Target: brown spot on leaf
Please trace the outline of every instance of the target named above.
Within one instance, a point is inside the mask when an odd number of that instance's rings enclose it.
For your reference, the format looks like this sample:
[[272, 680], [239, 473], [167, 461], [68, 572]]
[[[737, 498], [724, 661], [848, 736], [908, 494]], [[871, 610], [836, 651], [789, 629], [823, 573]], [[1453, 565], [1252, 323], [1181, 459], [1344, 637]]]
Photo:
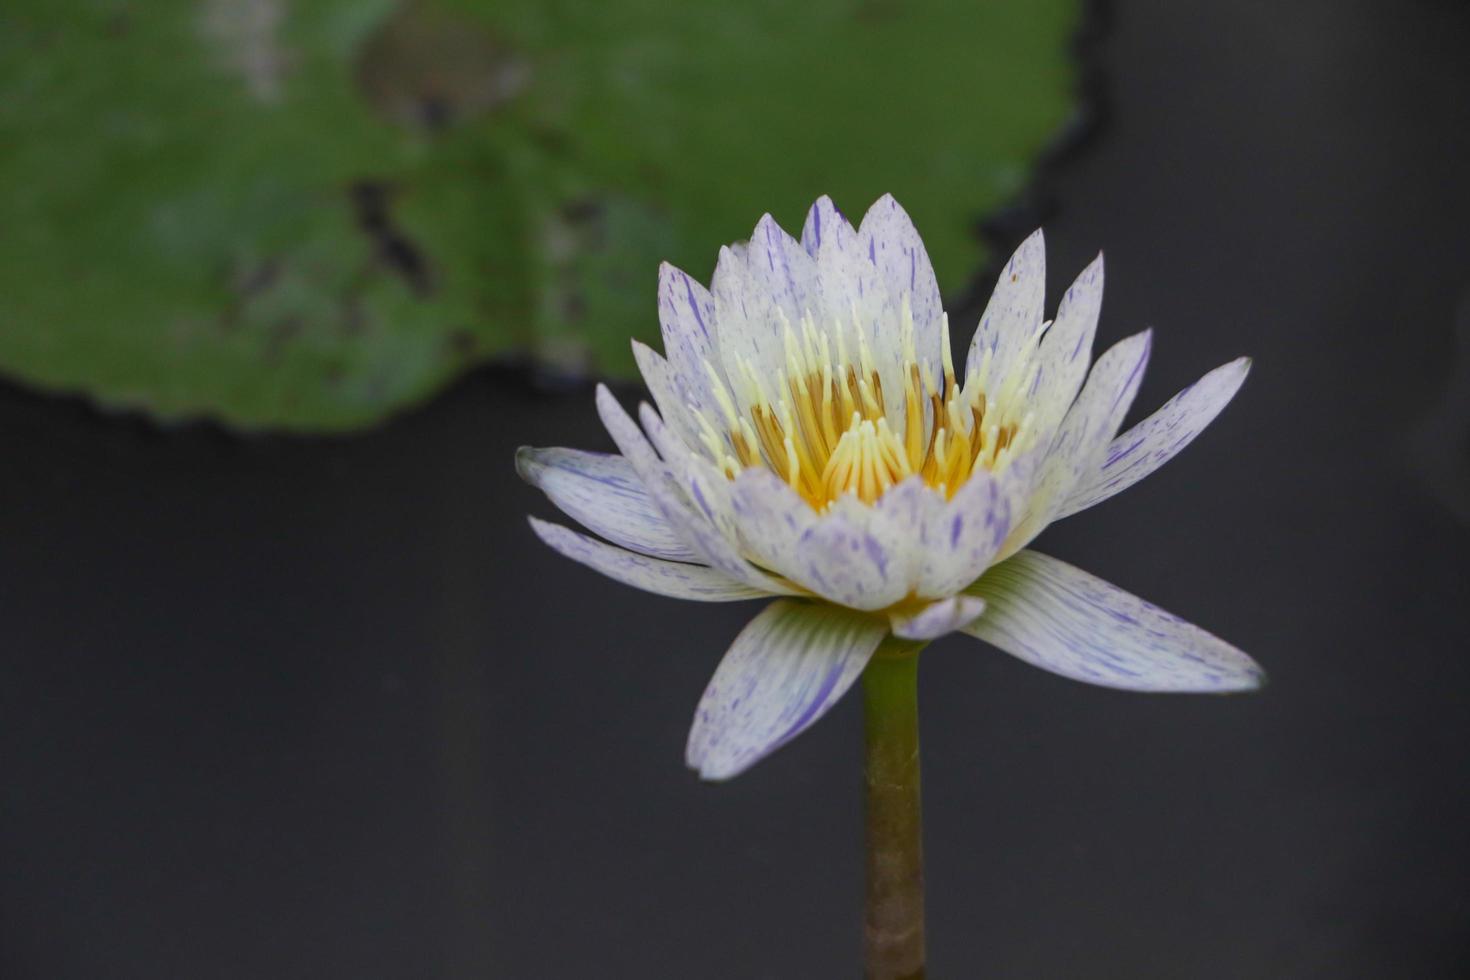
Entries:
[[530, 75], [528, 61], [465, 13], [444, 11], [429, 2], [407, 3], [383, 23], [358, 52], [356, 82], [367, 99], [381, 114], [406, 127], [436, 131], [496, 109], [522, 91]]

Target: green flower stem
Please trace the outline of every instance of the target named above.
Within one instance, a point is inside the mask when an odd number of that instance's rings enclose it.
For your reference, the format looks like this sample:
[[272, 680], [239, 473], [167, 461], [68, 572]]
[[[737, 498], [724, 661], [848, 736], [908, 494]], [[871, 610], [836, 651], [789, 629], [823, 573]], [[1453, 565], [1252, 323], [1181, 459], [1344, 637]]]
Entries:
[[866, 976], [871, 980], [923, 980], [925, 963], [924, 914], [917, 685], [918, 655], [923, 645], [889, 637], [880, 648], [863, 674], [866, 729], [866, 801], [867, 885], [865, 931]]

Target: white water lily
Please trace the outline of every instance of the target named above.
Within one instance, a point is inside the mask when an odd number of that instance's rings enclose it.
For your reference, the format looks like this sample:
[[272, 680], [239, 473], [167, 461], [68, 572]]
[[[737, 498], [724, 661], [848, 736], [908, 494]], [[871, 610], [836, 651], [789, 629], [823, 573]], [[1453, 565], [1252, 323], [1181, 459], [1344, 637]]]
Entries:
[[1045, 248], [1040, 230], [1029, 237], [1006, 265], [969, 348], [962, 375], [952, 361], [948, 322], [927, 253], [906, 212], [885, 195], [854, 229], [825, 196], [811, 207], [799, 242], [765, 215], [747, 243], [722, 248], [710, 289], [666, 263], [660, 270], [659, 310], [666, 357], [635, 341], [636, 359], [659, 410], [640, 406], [641, 431], [605, 387], [597, 389], [597, 409], [622, 454], [524, 448], [517, 457], [520, 473], [601, 540], [533, 518], [535, 532], [555, 550], [621, 582], [667, 596], [713, 602], [777, 596], [737, 637], [702, 696], [688, 741], [686, 761], [708, 779], [732, 777], [809, 727], [849, 689], [887, 636], [921, 643], [959, 630], [1038, 667], [1092, 684], [1144, 691], [1224, 692], [1257, 687], [1264, 675], [1247, 655], [1208, 633], [1061, 561], [1025, 548], [1050, 522], [1092, 506], [1147, 476], [1188, 444], [1234, 396], [1250, 368], [1245, 357], [1215, 369], [1123, 435], [1116, 435], [1142, 378], [1150, 347], [1149, 330], [1117, 343], [1088, 368], [1104, 285], [1101, 255], [1066, 290], [1053, 321], [1044, 321]]

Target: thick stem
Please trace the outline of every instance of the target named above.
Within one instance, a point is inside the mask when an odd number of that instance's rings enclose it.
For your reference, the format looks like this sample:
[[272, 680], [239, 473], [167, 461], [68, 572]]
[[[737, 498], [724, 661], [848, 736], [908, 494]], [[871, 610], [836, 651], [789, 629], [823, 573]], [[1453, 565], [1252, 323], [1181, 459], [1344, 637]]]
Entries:
[[866, 727], [867, 897], [865, 928], [866, 973], [869, 980], [923, 980], [925, 956], [917, 684], [918, 654], [923, 645], [888, 639], [863, 674]]

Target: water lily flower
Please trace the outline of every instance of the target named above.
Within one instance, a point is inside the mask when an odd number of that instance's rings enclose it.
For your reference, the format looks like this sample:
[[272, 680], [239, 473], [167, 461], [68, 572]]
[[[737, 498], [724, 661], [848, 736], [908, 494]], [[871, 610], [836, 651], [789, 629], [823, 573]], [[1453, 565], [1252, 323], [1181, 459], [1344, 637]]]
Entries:
[[853, 685], [884, 641], [921, 643], [951, 632], [965, 633], [1045, 670], [1088, 683], [1141, 691], [1225, 692], [1257, 687], [1264, 674], [1246, 654], [1211, 634], [1064, 562], [1026, 547], [1052, 522], [1095, 505], [1146, 477], [1192, 441], [1235, 395], [1250, 368], [1245, 357], [1217, 367], [1121, 436], [1117, 432], [1139, 386], [1150, 353], [1150, 331], [1127, 337], [1090, 363], [1105, 277], [1101, 255], [1067, 288], [1051, 321], [1044, 314], [1045, 256], [1041, 231], [1027, 237], [1004, 268], [959, 371], [952, 358], [948, 324], [929, 257], [908, 215], [886, 195], [853, 227], [825, 196], [811, 207], [798, 242], [765, 215], [748, 242], [722, 248], [710, 288], [666, 263], [660, 270], [658, 302], [665, 356], [635, 342], [635, 356], [658, 409], [640, 405], [641, 429], [604, 386], [597, 389], [597, 409], [621, 454], [525, 448], [518, 455], [518, 471], [597, 538], [533, 518], [539, 538], [562, 554], [630, 586], [681, 599], [723, 601], [776, 597], [738, 634], [698, 704], [686, 760], [707, 779], [738, 774], [815, 723]]

